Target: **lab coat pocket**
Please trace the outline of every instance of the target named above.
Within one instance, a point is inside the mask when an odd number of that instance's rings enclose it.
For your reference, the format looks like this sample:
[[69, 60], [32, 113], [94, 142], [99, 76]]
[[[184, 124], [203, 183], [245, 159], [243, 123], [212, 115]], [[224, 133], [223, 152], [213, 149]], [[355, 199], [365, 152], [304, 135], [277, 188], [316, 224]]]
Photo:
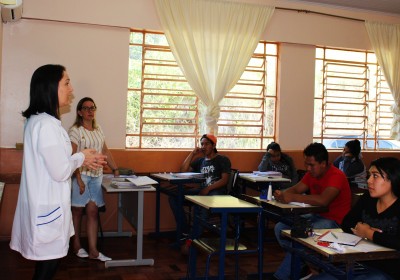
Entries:
[[63, 224], [64, 216], [62, 212], [62, 208], [57, 205], [48, 206], [50, 205], [39, 206], [39, 213], [36, 219], [36, 240], [41, 243], [49, 243], [57, 239], [61, 236], [63, 231]]

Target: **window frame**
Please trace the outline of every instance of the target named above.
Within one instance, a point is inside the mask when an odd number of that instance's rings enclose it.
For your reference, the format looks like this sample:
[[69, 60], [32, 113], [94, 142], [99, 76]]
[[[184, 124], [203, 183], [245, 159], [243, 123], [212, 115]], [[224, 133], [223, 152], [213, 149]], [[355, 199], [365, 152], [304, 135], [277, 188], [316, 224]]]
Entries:
[[[313, 136], [314, 140], [325, 144], [332, 149], [342, 149], [341, 145], [337, 146], [337, 143], [351, 140], [356, 138], [361, 141], [363, 150], [388, 150], [383, 147], [379, 148], [379, 143], [387, 145], [389, 141], [393, 141], [390, 137], [390, 123], [393, 118], [390, 111], [390, 103], [393, 103], [393, 98], [376, 59], [374, 52], [366, 50], [358, 50], [317, 46], [316, 49], [316, 69], [315, 82], [314, 105], [315, 109], [314, 116], [314, 129]], [[345, 132], [349, 131], [351, 133], [336, 134], [336, 135], [324, 133], [328, 126], [326, 111], [329, 105], [333, 105], [334, 101], [328, 102], [328, 88], [326, 84], [328, 74], [325, 67], [330, 63], [335, 64], [351, 65], [351, 67], [362, 67], [365, 69], [364, 92], [363, 98], [365, 102], [363, 109], [364, 115], [352, 115], [364, 121], [364, 128], [352, 128], [347, 127], [351, 122], [344, 123], [335, 127], [329, 127], [330, 129]], [[352, 52], [361, 54], [359, 55], [364, 57], [364, 61], [359, 61], [327, 58], [326, 51]], [[340, 85], [336, 91], [342, 91], [346, 86], [344, 80], [348, 78], [355, 80], [360, 78], [352, 76], [355, 72], [344, 74]], [[331, 113], [333, 117], [340, 118], [340, 109], [337, 109], [336, 115]], [[318, 134], [315, 124], [319, 122], [321, 123]], [[319, 62], [322, 63], [322, 74], [317, 74], [321, 69]], [[353, 133], [351, 132], [358, 129], [362, 133]], [[345, 100], [341, 106], [346, 107]], [[347, 100], [348, 104], [355, 105], [354, 104]], [[393, 148], [390, 150], [398, 150], [398, 148]], [[392, 148], [396, 145], [392, 143]], [[352, 93], [357, 92], [354, 89]]]
[[[264, 150], [268, 144], [276, 138], [277, 91], [279, 48], [278, 44], [264, 41], [260, 41], [258, 45], [263, 44], [264, 50], [262, 54], [254, 52], [252, 59], [249, 63], [253, 60], [262, 60], [263, 82], [256, 85], [262, 88], [262, 92], [260, 96], [256, 97], [243, 96], [240, 92], [235, 92], [235, 87], [242, 87], [250, 86], [256, 82], [241, 78], [237, 84], [224, 98], [221, 102], [220, 118], [218, 122], [219, 131], [218, 135], [219, 145], [219, 149], [259, 150]], [[156, 34], [164, 36], [163, 32], [131, 29], [131, 38], [129, 43], [129, 47], [138, 46], [142, 47], [142, 61], [140, 87], [134, 87], [128, 82], [128, 98], [126, 137], [126, 149], [186, 149], [194, 148], [197, 144], [204, 130], [201, 113], [204, 107], [202, 103], [192, 90], [188, 89], [186, 93], [189, 97], [194, 97], [195, 101], [186, 108], [179, 108], [180, 104], [171, 104], [177, 107], [169, 110], [181, 110], [192, 111], [194, 114], [193, 119], [182, 119], [183, 125], [192, 126], [193, 130], [186, 133], [179, 133], [168, 132], [164, 133], [156, 132], [147, 132], [144, 128], [150, 124], [155, 125], [163, 125], [162, 121], [175, 121], [180, 118], [171, 118], [167, 120], [160, 117], [158, 121], [153, 122], [149, 122], [146, 118], [145, 114], [146, 110], [155, 112], [156, 109], [151, 107], [151, 105], [157, 105], [146, 102], [147, 90], [145, 86], [145, 82], [151, 80], [146, 75], [147, 68], [150, 64], [146, 60], [145, 53], [150, 48], [157, 48], [161, 51], [170, 52], [169, 46], [152, 46], [146, 43], [146, 34]], [[247, 113], [253, 109], [252, 113], [261, 116], [253, 120], [242, 120], [241, 126], [246, 127], [250, 129], [259, 130], [259, 132], [247, 135], [243, 134], [237, 135], [227, 132], [233, 127], [239, 127], [234, 120], [228, 117], [235, 114], [240, 115]], [[178, 137], [189, 139], [189, 147], [182, 147], [178, 145], [173, 147], [149, 147], [143, 144], [146, 137], [156, 139], [157, 137], [165, 139], [170, 139]], [[129, 131], [129, 119], [133, 116], [129, 113], [130, 107], [129, 96], [131, 92], [136, 95], [140, 94], [140, 114], [138, 124], [135, 132]], [[229, 105], [229, 100], [233, 101], [237, 99], [242, 100], [246, 100], [250, 99], [257, 100], [262, 104], [260, 108], [254, 109], [258, 106], [247, 106], [248, 110], [235, 111], [235, 107], [242, 108], [243, 104], [239, 101], [237, 106], [233, 105]], [[270, 73], [266, 72], [268, 60], [271, 56], [275, 61], [273, 83], [274, 88], [272, 95], [267, 83]], [[247, 141], [247, 139], [256, 139], [258, 145], [250, 148], [238, 148], [230, 145], [235, 141]], [[182, 74], [176, 76], [172, 75], [167, 78], [184, 83], [188, 83]], [[142, 44], [132, 42], [133, 33], [138, 34], [142, 34]], [[274, 45], [276, 49], [276, 55], [268, 54], [267, 45]], [[266, 104], [273, 107], [273, 114], [271, 123], [271, 116], [266, 114]], [[138, 142], [136, 146], [129, 145], [128, 140], [131, 137], [136, 137]], [[176, 61], [171, 62], [164, 61], [163, 64], [173, 67], [178, 67]], [[247, 66], [245, 73], [256, 72], [261, 70]], [[260, 124], [245, 124], [258, 121]], [[273, 129], [266, 129], [268, 123]], [[183, 96], [176, 92], [176, 96]], [[226, 144], [224, 148], [224, 140]]]

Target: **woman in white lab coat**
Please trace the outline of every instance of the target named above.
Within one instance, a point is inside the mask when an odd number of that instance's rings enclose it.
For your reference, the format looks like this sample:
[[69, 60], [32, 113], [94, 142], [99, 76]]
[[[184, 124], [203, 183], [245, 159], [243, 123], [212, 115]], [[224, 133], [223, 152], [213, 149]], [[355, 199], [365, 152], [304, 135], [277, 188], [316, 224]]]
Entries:
[[23, 162], [19, 195], [14, 220], [10, 245], [11, 249], [18, 251], [26, 258], [37, 261], [33, 279], [52, 279], [57, 269], [59, 259], [67, 255], [70, 237], [74, 234], [71, 216], [71, 188], [70, 177], [77, 168], [83, 165], [93, 169], [98, 168], [105, 164], [105, 156], [98, 154], [93, 150], [84, 150], [79, 153], [72, 155], [71, 143], [67, 133], [61, 125], [59, 108], [70, 104], [73, 90], [68, 74], [62, 65], [45, 65], [38, 68], [33, 74], [30, 86], [30, 105], [22, 114], [26, 119], [24, 131], [24, 143]]

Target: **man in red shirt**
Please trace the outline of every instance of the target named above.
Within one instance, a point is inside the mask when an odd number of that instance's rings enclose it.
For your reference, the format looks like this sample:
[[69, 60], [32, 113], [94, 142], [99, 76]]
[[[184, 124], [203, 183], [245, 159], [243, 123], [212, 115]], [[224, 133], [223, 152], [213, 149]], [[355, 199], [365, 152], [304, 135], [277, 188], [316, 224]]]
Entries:
[[[312, 143], [305, 148], [303, 152], [307, 174], [295, 185], [283, 191], [278, 190], [273, 193], [276, 200], [283, 203], [300, 202], [318, 206], [324, 206], [328, 207], [328, 212], [316, 214], [307, 215], [308, 220], [310, 220], [313, 228], [337, 228], [341, 224], [344, 217], [349, 211], [351, 206], [351, 193], [348, 181], [345, 174], [329, 162], [328, 152], [323, 144], [319, 143]], [[279, 279], [289, 279], [290, 275], [291, 259], [290, 253], [287, 253], [283, 261], [274, 276]], [[275, 225], [275, 235], [280, 245], [290, 246], [289, 241], [281, 238], [281, 230], [290, 229], [291, 225], [280, 222]], [[304, 193], [310, 193], [305, 196]]]

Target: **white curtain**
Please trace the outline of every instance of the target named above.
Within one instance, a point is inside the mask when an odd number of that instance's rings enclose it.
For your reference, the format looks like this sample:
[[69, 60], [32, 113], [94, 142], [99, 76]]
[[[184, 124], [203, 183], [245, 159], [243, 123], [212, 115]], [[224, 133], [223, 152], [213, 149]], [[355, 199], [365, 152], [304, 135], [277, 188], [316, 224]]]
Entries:
[[266, 26], [274, 11], [273, 7], [215, 0], [156, 0], [156, 6], [163, 28], [172, 51], [188, 82], [197, 95], [208, 108], [205, 117], [208, 133], [218, 134], [217, 124], [220, 114], [220, 108], [219, 103], [238, 81], [249, 61]]
[[393, 121], [391, 131], [391, 137], [396, 140], [400, 140], [400, 25], [388, 24], [367, 21], [365, 24], [371, 43], [377, 57], [378, 62], [382, 69], [395, 102], [392, 107], [393, 115]]

